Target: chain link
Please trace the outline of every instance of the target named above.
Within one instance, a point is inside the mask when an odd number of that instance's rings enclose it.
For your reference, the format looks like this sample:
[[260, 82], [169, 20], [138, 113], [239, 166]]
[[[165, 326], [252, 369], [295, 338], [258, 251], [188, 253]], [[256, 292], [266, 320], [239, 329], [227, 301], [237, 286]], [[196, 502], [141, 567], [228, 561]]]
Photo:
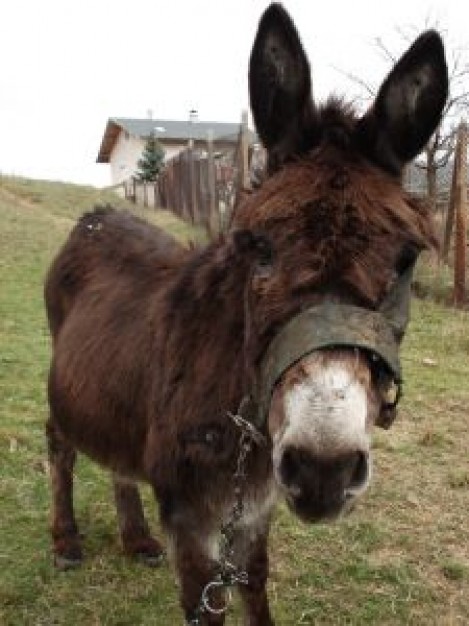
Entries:
[[[248, 585], [248, 573], [234, 564], [234, 549], [236, 526], [244, 514], [244, 498], [247, 479], [246, 461], [253, 448], [254, 444], [262, 446], [265, 442], [265, 437], [247, 420], [240, 414], [247, 399], [243, 399], [236, 414], [228, 413], [233, 422], [242, 430], [239, 442], [239, 452], [235, 471], [233, 475], [233, 487], [234, 501], [228, 519], [221, 527], [220, 553], [216, 575], [203, 589], [199, 603], [193, 618], [187, 622], [189, 626], [199, 626], [202, 614], [208, 613], [221, 615], [226, 612], [231, 601], [231, 587], [241, 584]], [[224, 606], [218, 607], [212, 606], [210, 595], [213, 591], [225, 589], [229, 592]]]

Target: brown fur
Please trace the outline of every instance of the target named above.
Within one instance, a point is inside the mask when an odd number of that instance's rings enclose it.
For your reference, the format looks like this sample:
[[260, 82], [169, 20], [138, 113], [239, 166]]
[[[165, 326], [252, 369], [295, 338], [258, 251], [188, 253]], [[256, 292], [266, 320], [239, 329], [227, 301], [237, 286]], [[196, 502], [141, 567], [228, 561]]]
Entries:
[[[394, 120], [382, 122], [381, 101], [389, 97], [380, 93], [376, 107], [359, 120], [350, 108], [335, 100], [318, 110], [309, 101], [309, 78], [299, 76], [299, 92], [288, 102], [290, 83], [275, 101], [282, 111], [295, 111], [290, 126], [285, 128], [286, 117], [272, 112], [262, 99], [285, 75], [274, 65], [284, 61], [292, 71], [305, 72], [309, 68], [291, 22], [281, 7], [272, 4], [262, 19], [251, 59], [250, 80], [254, 117], [269, 152], [270, 176], [256, 193], [247, 194], [237, 207], [229, 232], [202, 250], [187, 250], [161, 231], [128, 214], [101, 207], [83, 216], [53, 263], [46, 281], [45, 298], [54, 348], [49, 380], [50, 418], [47, 429], [54, 499], [52, 529], [57, 565], [67, 567], [81, 559], [81, 548], [72, 505], [72, 473], [76, 449], [115, 472], [115, 495], [122, 538], [126, 552], [157, 560], [162, 548], [149, 534], [134, 480], [149, 481], [160, 503], [161, 520], [173, 542], [175, 563], [181, 583], [181, 601], [187, 620], [195, 617], [202, 589], [215, 573], [211, 544], [233, 504], [233, 477], [239, 452], [239, 429], [226, 415], [237, 410], [243, 397], [254, 390], [260, 359], [276, 330], [300, 310], [326, 298], [372, 309], [377, 308], [409, 258], [434, 242], [427, 209], [402, 190], [394, 169], [401, 158], [394, 136], [379, 135], [381, 123], [408, 132]], [[272, 625], [265, 589], [268, 567], [266, 548], [272, 485], [272, 445], [267, 424], [263, 426], [268, 445], [255, 448], [248, 460], [246, 499], [254, 519], [237, 527], [235, 560], [248, 571], [249, 584], [241, 589], [249, 625]], [[390, 79], [397, 84], [393, 91], [406, 88], [405, 69], [398, 65]], [[434, 122], [432, 110], [412, 148], [416, 150]], [[279, 418], [277, 389], [271, 413], [271, 427]], [[223, 617], [203, 615], [206, 624], [223, 624]], [[279, 53], [271, 57], [270, 37], [278, 37]], [[439, 63], [439, 44], [429, 37], [431, 51]], [[365, 378], [370, 387], [374, 384], [371, 375]], [[378, 143], [384, 147], [374, 159]]]
[[282, 250], [274, 261], [274, 270], [270, 276], [254, 281], [252, 298], [258, 335], [262, 338], [260, 352], [275, 330], [300, 309], [323, 298], [325, 293], [339, 295], [340, 299], [375, 309], [396, 278], [400, 255], [408, 248], [419, 250], [436, 244], [427, 207], [413, 196], [403, 193], [400, 181], [373, 167], [354, 151], [346, 152], [329, 144], [313, 150], [308, 157], [286, 165], [279, 174], [267, 180], [261, 189], [250, 197], [239, 207], [234, 219], [234, 227], [251, 229], [268, 234], [274, 252]]

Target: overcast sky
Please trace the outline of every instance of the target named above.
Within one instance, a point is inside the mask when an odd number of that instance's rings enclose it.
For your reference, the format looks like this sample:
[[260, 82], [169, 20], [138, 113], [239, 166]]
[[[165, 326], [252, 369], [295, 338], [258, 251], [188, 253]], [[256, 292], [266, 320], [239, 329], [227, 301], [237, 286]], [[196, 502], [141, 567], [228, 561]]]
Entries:
[[[249, 55], [259, 16], [269, 3], [264, 0], [134, 0], [130, 2], [115, 0], [2, 0], [0, 17], [0, 172], [40, 178], [104, 185], [110, 182], [108, 166], [94, 163], [108, 117], [145, 117], [150, 109], [156, 119], [188, 119], [189, 109], [198, 109], [200, 120], [237, 121], [248, 102], [246, 74]], [[398, 49], [406, 47], [397, 38], [395, 28], [411, 25], [418, 30], [436, 22], [446, 29], [452, 45], [469, 45], [469, 2], [465, 0], [394, 0], [387, 2], [362, 0], [344, 1], [284, 0], [283, 4], [293, 17], [311, 61], [315, 96], [320, 101], [332, 91], [354, 97], [358, 89], [340, 71], [356, 74], [371, 83], [378, 84], [387, 69], [372, 44], [377, 35]]]

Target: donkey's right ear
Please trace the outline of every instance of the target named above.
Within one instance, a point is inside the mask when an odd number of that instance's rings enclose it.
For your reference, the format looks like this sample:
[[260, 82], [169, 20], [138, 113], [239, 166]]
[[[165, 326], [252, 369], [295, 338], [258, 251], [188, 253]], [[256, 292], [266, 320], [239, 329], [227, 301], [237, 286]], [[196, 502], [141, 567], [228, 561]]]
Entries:
[[280, 4], [273, 3], [267, 9], [261, 18], [251, 54], [249, 66], [249, 87], [251, 108], [257, 132], [269, 155], [269, 170], [277, 169], [273, 162], [279, 165], [294, 154], [301, 152], [305, 122], [309, 118], [312, 111], [310, 68], [296, 29], [289, 15]]

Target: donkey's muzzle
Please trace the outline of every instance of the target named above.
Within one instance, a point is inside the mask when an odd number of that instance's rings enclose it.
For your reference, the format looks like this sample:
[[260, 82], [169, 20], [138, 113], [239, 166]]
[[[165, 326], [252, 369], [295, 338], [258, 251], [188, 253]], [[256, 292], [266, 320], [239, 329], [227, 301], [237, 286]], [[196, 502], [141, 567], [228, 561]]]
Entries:
[[368, 454], [361, 451], [349, 452], [333, 457], [323, 457], [311, 455], [309, 451], [294, 447], [287, 447], [283, 453], [278, 470], [278, 477], [286, 494], [287, 501], [296, 514], [306, 521], [312, 522], [335, 518], [346, 508], [350, 506], [355, 497], [361, 494], [366, 488], [368, 484], [370, 471]]

